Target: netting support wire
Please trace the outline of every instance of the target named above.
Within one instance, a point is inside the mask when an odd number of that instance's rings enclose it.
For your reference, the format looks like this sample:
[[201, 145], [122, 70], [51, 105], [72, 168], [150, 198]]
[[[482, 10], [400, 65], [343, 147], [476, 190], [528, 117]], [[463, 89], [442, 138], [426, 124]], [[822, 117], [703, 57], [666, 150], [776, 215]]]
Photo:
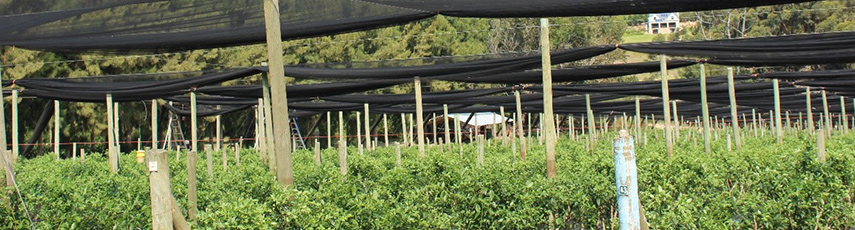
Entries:
[[546, 129], [541, 132], [545, 134], [545, 149], [547, 176], [549, 178], [554, 178], [557, 176], [556, 167], [555, 144], [556, 140], [554, 111], [553, 106], [553, 102], [551, 62], [549, 34], [549, 21], [545, 18], [540, 18], [540, 43], [542, 63], [542, 76], [543, 80], [542, 84], [543, 88], [543, 98], [545, 119], [543, 123]]
[[286, 140], [291, 140], [291, 135], [287, 102], [286, 83], [284, 68], [279, 6], [279, 0], [264, 0], [264, 11], [267, 40], [267, 45], [269, 69], [268, 76], [271, 87], [271, 99], [274, 139], [279, 141], [275, 141], [275, 145], [277, 176], [277, 182], [282, 186], [294, 187], [292, 161], [291, 142]]
[[669, 104], [670, 104], [669, 88], [668, 84], [667, 63], [667, 56], [659, 54], [660, 64], [660, 69], [662, 100], [663, 100], [662, 107], [663, 105], [664, 125], [664, 133], [667, 151], [667, 154], [670, 158], [673, 154], [673, 145], [671, 129], [671, 113]]

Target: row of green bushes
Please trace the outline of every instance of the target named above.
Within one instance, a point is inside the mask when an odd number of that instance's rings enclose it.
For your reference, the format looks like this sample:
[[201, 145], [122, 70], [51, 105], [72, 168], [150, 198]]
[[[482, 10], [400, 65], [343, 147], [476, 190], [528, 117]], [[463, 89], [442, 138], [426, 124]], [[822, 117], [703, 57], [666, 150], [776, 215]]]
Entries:
[[[418, 159], [415, 148], [405, 148], [403, 167], [395, 167], [394, 148], [383, 148], [360, 155], [352, 148], [348, 158], [349, 176], [339, 176], [337, 150], [323, 150], [323, 163], [317, 166], [310, 150], [295, 153], [296, 189], [281, 189], [253, 150], [243, 150], [240, 168], [231, 158], [228, 172], [216, 163], [214, 178], [208, 178], [203, 153], [197, 166], [200, 212], [195, 227], [209, 229], [543, 229], [612, 229], [617, 223], [615, 205], [613, 159], [609, 140], [601, 140], [593, 152], [586, 152], [583, 144], [565, 140], [558, 144], [558, 178], [546, 180], [542, 147], [534, 143], [525, 162], [511, 154], [510, 147], [491, 145], [487, 148], [485, 165], [477, 166], [475, 146], [465, 146], [462, 153], [432, 147], [424, 159]], [[674, 157], [667, 157], [659, 139], [637, 148], [641, 200], [649, 221], [656, 229], [716, 229], [731, 228], [802, 229], [807, 228], [842, 229], [855, 227], [855, 136], [834, 137], [829, 142], [828, 162], [822, 164], [814, 160], [813, 139], [807, 135], [787, 137], [785, 144], [777, 144], [770, 138], [746, 139], [742, 149], [727, 153], [723, 141], [715, 143], [715, 153], [706, 156], [702, 148], [690, 143], [678, 143]], [[110, 174], [104, 157], [90, 156], [85, 162], [57, 161], [48, 156], [22, 161], [17, 168], [19, 185], [31, 216], [39, 229], [116, 229], [149, 228], [150, 216], [147, 175], [143, 166], [128, 155], [122, 158], [120, 174]], [[0, 206], [0, 229], [28, 229], [30, 222], [17, 197], [2, 197], [13, 204]], [[177, 160], [171, 152], [170, 164], [174, 194], [182, 208], [186, 206], [186, 159]]]

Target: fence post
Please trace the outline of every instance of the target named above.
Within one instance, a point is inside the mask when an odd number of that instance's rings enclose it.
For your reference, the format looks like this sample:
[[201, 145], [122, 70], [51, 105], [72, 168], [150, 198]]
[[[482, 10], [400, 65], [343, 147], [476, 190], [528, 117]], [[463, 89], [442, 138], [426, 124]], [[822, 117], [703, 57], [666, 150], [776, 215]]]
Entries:
[[173, 230], [173, 223], [172, 202], [169, 172], [169, 168], [167, 160], [166, 152], [162, 150], [152, 150], [146, 154], [147, 158], [147, 167], [149, 171], [151, 208], [152, 226], [152, 230]]
[[817, 132], [817, 141], [816, 139], [817, 145], [817, 160], [820, 162], [825, 162], [826, 160], [825, 138], [825, 134], [823, 129], [818, 129]]
[[641, 229], [640, 206], [640, 202], [638, 196], [637, 173], [636, 162], [633, 139], [628, 134], [627, 130], [620, 130], [620, 136], [615, 138], [613, 143], [615, 166], [615, 173], [618, 210], [620, 229], [624, 230], [631, 229]]

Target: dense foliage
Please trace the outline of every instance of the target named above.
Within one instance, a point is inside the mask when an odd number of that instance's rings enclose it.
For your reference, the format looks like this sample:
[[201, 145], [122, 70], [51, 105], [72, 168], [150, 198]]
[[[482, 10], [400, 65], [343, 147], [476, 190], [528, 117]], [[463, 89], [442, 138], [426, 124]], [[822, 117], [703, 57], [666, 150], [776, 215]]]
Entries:
[[[224, 172], [217, 153], [214, 178], [208, 178], [203, 153], [197, 167], [199, 186], [199, 215], [196, 227], [208, 229], [314, 229], [543, 229], [550, 227], [565, 229], [610, 229], [616, 225], [613, 167], [610, 140], [602, 140], [591, 154], [583, 145], [565, 138], [558, 145], [558, 177], [551, 180], [545, 178], [542, 148], [535, 143], [526, 162], [511, 155], [510, 148], [497, 143], [487, 146], [485, 166], [477, 166], [475, 146], [465, 146], [462, 154], [433, 147], [425, 159], [418, 158], [414, 148], [404, 148], [401, 168], [395, 166], [394, 148], [383, 148], [360, 155], [350, 148], [348, 177], [339, 175], [337, 151], [331, 149], [323, 151], [323, 165], [316, 166], [311, 151], [299, 151], [295, 157], [296, 190], [280, 189], [252, 150], [243, 150], [241, 166], [236, 166], [231, 152], [229, 170]], [[640, 196], [650, 224], [659, 229], [717, 229], [730, 228], [803, 229], [807, 228], [842, 229], [855, 227], [855, 155], [852, 151], [855, 140], [853, 135], [832, 138], [829, 144], [828, 162], [815, 162], [812, 136], [794, 134], [779, 146], [770, 138], [748, 139], [741, 150], [727, 153], [723, 138], [714, 143], [715, 153], [708, 156], [692, 142], [682, 142], [677, 146], [675, 156], [669, 159], [652, 131], [649, 144], [638, 147]], [[120, 228], [147, 228], [150, 224], [148, 182], [143, 166], [134, 162], [128, 155], [123, 158], [121, 174], [110, 174], [104, 158], [92, 156], [82, 163], [44, 157], [22, 161], [18, 168], [19, 181], [24, 197], [38, 229], [72, 228], [91, 229]], [[0, 229], [28, 228], [29, 221], [16, 198], [12, 197], [14, 211], [4, 204], [0, 209]], [[183, 208], [186, 201], [186, 159], [176, 161], [173, 152], [170, 161], [174, 194]]]

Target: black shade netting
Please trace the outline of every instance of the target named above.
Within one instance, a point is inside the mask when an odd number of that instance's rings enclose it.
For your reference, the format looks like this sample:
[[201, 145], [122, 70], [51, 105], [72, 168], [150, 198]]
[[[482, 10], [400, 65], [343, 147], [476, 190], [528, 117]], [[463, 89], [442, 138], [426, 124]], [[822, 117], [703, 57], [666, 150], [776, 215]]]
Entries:
[[41, 78], [32, 78], [16, 80], [14, 84], [26, 88], [22, 91], [22, 95], [58, 100], [88, 102], [105, 102], [107, 94], [111, 94], [114, 101], [119, 102], [155, 99], [183, 94], [196, 87], [215, 84], [254, 75], [261, 73], [260, 69], [252, 68], [237, 69], [207, 72], [194, 72], [111, 76], [78, 78], [63, 78], [59, 79]]
[[828, 33], [750, 38], [721, 40], [631, 44], [620, 45], [621, 49], [643, 53], [660, 54], [679, 56], [708, 57], [707, 63], [740, 66], [767, 66], [848, 63], [855, 61], [855, 32], [836, 32]]
[[774, 72], [757, 74], [756, 76], [760, 78], [764, 78], [788, 80], [811, 79], [821, 79], [838, 78], [855, 77], [855, 70], [850, 70], [832, 70], [816, 71], [794, 72]]
[[[158, 0], [113, 0], [97, 1], [73, 0], [58, 2], [48, 0], [0, 1], [0, 21], [4, 22], [0, 27], [0, 45], [11, 45], [28, 48], [61, 51], [113, 50], [117, 51], [140, 50], [172, 51], [260, 43], [265, 41], [262, 1], [242, 0], [213, 0], [203, 1], [181, 0], [170, 1]], [[527, 1], [505, 0], [447, 0], [433, 1], [387, 0], [346, 1], [334, 0], [316, 0], [311, 2], [292, 0], [279, 0], [279, 6], [282, 37], [288, 39], [329, 35], [350, 31], [364, 30], [414, 21], [440, 14], [462, 17], [554, 17], [632, 14], [720, 9], [804, 2], [808, 0], [767, 0], [747, 1], [725, 0], [623, 0], [611, 1], [589, 0], [543, 0]]]
[[[415, 103], [415, 94], [351, 94], [346, 95], [323, 97], [323, 100], [344, 102], [363, 103], [376, 104], [374, 103], [387, 104]], [[440, 104], [469, 98], [508, 92], [511, 88], [497, 88], [495, 89], [483, 89], [461, 90], [434, 92], [427, 92], [422, 94], [422, 99], [423, 103], [435, 103]]]
[[[411, 79], [392, 79], [390, 80], [367, 80], [309, 84], [290, 85], [286, 87], [287, 95], [289, 99], [333, 96], [374, 90], [411, 82]], [[209, 86], [197, 88], [197, 92], [203, 93], [209, 95], [214, 95], [232, 97], [255, 98], [263, 98], [263, 89], [261, 85], [239, 85], [237, 86]]]
[[[614, 64], [558, 69], [552, 70], [552, 82], [570, 82], [603, 79], [645, 73], [656, 72], [661, 70], [659, 62], [646, 62], [642, 63]], [[460, 82], [475, 83], [529, 84], [535, 84], [542, 83], [542, 71], [527, 71], [521, 72], [505, 73], [482, 77], [473, 77], [469, 76], [465, 77], [443, 78], [445, 80]], [[682, 60], [669, 60], [667, 69], [676, 69], [696, 64], [696, 61]]]

